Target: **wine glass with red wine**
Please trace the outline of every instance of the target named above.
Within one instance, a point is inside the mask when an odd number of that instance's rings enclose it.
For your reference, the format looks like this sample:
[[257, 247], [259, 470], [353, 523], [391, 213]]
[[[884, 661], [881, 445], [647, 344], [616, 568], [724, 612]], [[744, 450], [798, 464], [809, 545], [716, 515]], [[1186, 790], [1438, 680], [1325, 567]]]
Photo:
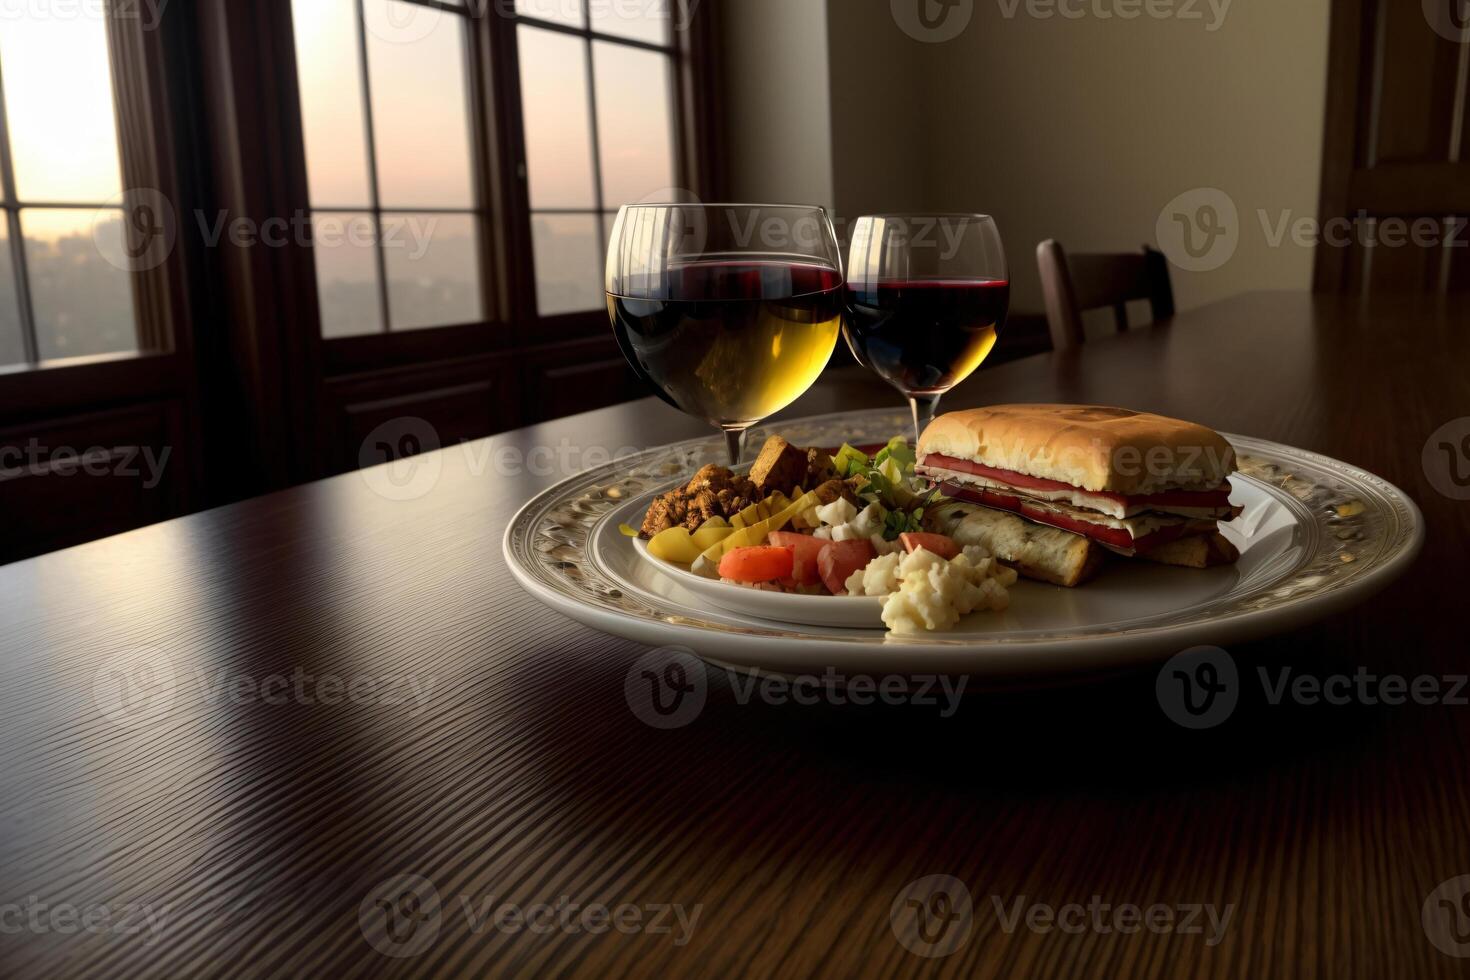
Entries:
[[837, 343], [844, 303], [840, 253], [830, 219], [822, 208], [805, 206], [659, 204], [622, 207], [610, 239], [606, 285], [608, 309], [616, 339], [635, 372], [666, 402], [724, 431], [732, 467], [741, 460], [746, 430], [803, 395], [825, 368]]
[[993, 350], [1009, 306], [1009, 281], [1002, 243], [993, 218], [981, 214], [897, 214], [865, 216], [854, 225], [847, 272], [845, 336], [856, 359], [902, 392], [912, 407], [916, 440], [934, 416], [939, 398], [974, 372]]

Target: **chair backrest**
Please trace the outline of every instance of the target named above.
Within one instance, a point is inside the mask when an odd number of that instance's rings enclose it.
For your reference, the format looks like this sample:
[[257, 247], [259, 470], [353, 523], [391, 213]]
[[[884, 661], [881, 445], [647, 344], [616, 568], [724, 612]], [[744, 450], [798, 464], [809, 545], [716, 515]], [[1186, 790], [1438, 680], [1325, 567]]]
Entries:
[[1037, 256], [1047, 315], [1054, 348], [1062, 350], [1081, 345], [1085, 338], [1080, 314], [1087, 310], [1112, 307], [1118, 331], [1128, 330], [1126, 303], [1131, 300], [1149, 300], [1154, 321], [1172, 316], [1175, 310], [1169, 271], [1163, 254], [1145, 245], [1141, 253], [1068, 255], [1056, 240], [1047, 240], [1038, 245]]

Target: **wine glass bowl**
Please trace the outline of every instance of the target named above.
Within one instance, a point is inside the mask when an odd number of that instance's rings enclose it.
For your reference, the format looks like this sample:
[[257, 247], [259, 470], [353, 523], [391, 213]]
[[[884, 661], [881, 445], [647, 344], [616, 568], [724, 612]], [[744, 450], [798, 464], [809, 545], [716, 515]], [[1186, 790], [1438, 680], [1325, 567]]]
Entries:
[[661, 204], [625, 206], [618, 215], [610, 241], [606, 287], [608, 312], [618, 344], [635, 372], [666, 402], [717, 427], [726, 434], [731, 466], [739, 462], [746, 430], [803, 395], [827, 366], [840, 332], [844, 302], [840, 254], [831, 222], [823, 208], [806, 206]]
[[1003, 246], [994, 222], [989, 216], [972, 214], [904, 214], [865, 216], [854, 225], [847, 270], [845, 336], [855, 358], [899, 390], [911, 402], [916, 440], [932, 418], [939, 398], [968, 377], [990, 356], [1009, 308], [1009, 282]]

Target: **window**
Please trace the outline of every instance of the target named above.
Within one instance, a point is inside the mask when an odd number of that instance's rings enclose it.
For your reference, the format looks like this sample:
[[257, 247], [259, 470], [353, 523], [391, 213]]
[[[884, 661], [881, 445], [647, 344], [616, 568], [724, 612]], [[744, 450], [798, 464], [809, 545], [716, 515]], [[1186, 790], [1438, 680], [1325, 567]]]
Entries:
[[84, 4], [70, 6], [29, 4], [0, 18], [0, 293], [0, 366], [138, 350], [139, 342], [129, 267], [135, 255], [129, 251], [123, 218], [121, 171], [106, 20], [100, 9]]
[[470, 107], [470, 9], [461, 4], [383, 0], [293, 0], [293, 15], [323, 335], [330, 338], [481, 321], [485, 318], [485, 267], [480, 245], [482, 223], [489, 217], [475, 176], [478, 172]]
[[599, 309], [604, 304], [603, 267], [611, 220], [619, 207], [656, 195], [666, 198], [676, 179], [674, 84], [676, 51], [672, 42], [669, 0], [516, 0], [518, 49], [537, 306], [543, 316]]
[[[601, 309], [604, 253], [612, 219], [620, 205], [670, 193], [677, 179], [675, 88], [677, 57], [671, 10], [683, 8], [672, 0], [292, 0], [323, 334], [330, 338], [485, 320], [494, 267], [485, 253], [490, 220], [528, 222], [534, 278], [522, 285], [542, 317]], [[473, 79], [491, 76], [475, 41], [486, 16], [495, 37], [514, 36], [520, 75], [504, 82], [520, 88], [506, 96], [521, 105], [522, 134], [482, 134], [491, 119], [471, 96]], [[513, 146], [523, 136], [530, 215], [494, 215], [487, 200], [488, 153], [497, 141]]]

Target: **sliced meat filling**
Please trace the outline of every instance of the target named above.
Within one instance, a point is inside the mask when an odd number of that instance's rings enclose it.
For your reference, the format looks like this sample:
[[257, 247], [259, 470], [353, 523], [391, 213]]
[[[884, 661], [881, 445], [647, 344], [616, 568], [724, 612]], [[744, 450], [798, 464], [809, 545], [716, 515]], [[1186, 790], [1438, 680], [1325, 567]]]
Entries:
[[945, 496], [1019, 514], [1036, 522], [1080, 534], [1123, 554], [1144, 553], [1168, 542], [1193, 534], [1209, 533], [1216, 529], [1216, 521], [1156, 513], [1146, 513], [1135, 517], [1115, 518], [1093, 511], [955, 482], [946, 481], [940, 485]]
[[1025, 498], [1040, 503], [1067, 506], [1121, 520], [1152, 512], [1199, 520], [1230, 521], [1241, 511], [1229, 503], [1230, 486], [1228, 482], [1220, 487], [1205, 491], [1172, 490], [1154, 494], [1129, 496], [1115, 493], [1089, 491], [1057, 481], [1034, 477], [937, 454], [928, 454], [919, 461], [915, 472], [935, 480], [967, 485]]

